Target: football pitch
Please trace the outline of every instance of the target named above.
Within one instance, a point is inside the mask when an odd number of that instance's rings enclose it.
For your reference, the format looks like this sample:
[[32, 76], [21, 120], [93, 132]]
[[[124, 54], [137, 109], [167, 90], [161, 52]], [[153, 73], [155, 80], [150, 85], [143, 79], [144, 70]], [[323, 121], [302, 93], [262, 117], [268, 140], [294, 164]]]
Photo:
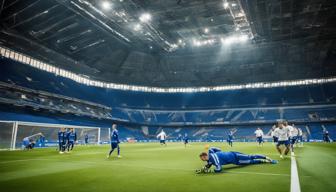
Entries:
[[[122, 159], [117, 159], [115, 151], [109, 159], [105, 159], [109, 149], [109, 145], [97, 146], [75, 146], [73, 153], [59, 155], [55, 148], [37, 149], [30, 151], [0, 151], [0, 189], [5, 192], [32, 191], [36, 192], [43, 191], [69, 191], [73, 192], [82, 191], [116, 191], [121, 192], [144, 191], [149, 192], [153, 191], [168, 192], [222, 191], [235, 192], [239, 191], [260, 192], [290, 192], [291, 172], [291, 157], [281, 160], [272, 144], [267, 143], [262, 147], [257, 147], [255, 143], [235, 143], [233, 148], [228, 147], [226, 143], [209, 143], [210, 146], [215, 146], [227, 151], [237, 151], [250, 154], [264, 154], [272, 158], [279, 160], [279, 164], [274, 165], [268, 164], [253, 165], [241, 167], [235, 166], [224, 166], [223, 172], [218, 174], [214, 173], [197, 175], [194, 171], [205, 164], [200, 161], [198, 156], [204, 149], [205, 143], [192, 143], [186, 149], [182, 143], [168, 143], [167, 148], [156, 143], [137, 143], [133, 144], [120, 144]], [[311, 143], [295, 150], [301, 188], [302, 192], [331, 191], [336, 191], [336, 144]]]

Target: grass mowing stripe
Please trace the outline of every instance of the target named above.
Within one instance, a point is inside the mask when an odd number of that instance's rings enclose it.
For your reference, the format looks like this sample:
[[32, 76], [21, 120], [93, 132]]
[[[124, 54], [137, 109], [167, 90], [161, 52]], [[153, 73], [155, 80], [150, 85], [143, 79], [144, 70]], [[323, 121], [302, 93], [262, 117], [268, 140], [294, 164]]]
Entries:
[[[141, 168], [157, 170], [177, 171], [185, 171], [192, 172], [195, 171], [191, 169], [171, 168], [156, 167], [150, 166], [140, 166], [137, 164], [132, 164], [112, 163], [104, 163], [104, 165], [110, 166], [112, 165], [117, 166], [130, 167]], [[252, 172], [232, 171], [225, 171], [224, 169], [224, 173], [244, 174], [256, 175], [275, 176], [283, 176], [288, 177], [291, 175], [287, 174], [267, 173], [261, 172]], [[7, 163], [21, 162], [34, 160], [43, 161], [49, 160], [54, 161], [56, 160], [54, 159], [50, 159], [44, 158], [46, 159], [32, 159], [16, 160], [1, 162], [2, 164]], [[99, 162], [92, 161], [80, 161], [82, 163], [83, 163], [95, 165]], [[68, 161], [67, 159], [67, 162], [74, 163], [78, 162], [78, 161]], [[102, 164], [100, 161], [99, 164], [102, 165]]]
[[297, 166], [296, 160], [294, 152], [291, 152], [291, 177], [290, 192], [301, 192], [299, 178]]

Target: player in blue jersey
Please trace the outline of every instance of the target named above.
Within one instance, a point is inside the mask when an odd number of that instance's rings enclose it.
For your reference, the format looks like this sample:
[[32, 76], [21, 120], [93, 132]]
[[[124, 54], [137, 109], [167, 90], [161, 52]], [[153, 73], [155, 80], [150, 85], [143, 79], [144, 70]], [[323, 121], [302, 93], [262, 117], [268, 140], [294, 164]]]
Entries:
[[65, 128], [61, 128], [58, 133], [58, 137], [59, 149], [59, 153], [62, 154], [64, 153], [66, 145], [66, 133]]
[[186, 148], [189, 141], [188, 135], [186, 132], [183, 138], [184, 144]]
[[85, 143], [85, 145], [89, 144], [89, 135], [87, 134], [85, 134], [85, 139], [84, 137]]
[[23, 140], [23, 144], [24, 150], [30, 150], [34, 148], [35, 146], [35, 142], [39, 137], [41, 137], [39, 138], [44, 137], [42, 133], [38, 133], [30, 136], [25, 137]]
[[120, 153], [120, 151], [119, 142], [120, 144], [118, 130], [116, 129], [117, 127], [117, 125], [115, 124], [112, 125], [111, 140], [111, 149], [107, 157], [108, 158], [109, 158], [114, 150], [117, 149], [118, 154], [118, 158], [121, 158]]
[[200, 159], [203, 161], [207, 162], [207, 163], [202, 169], [196, 170], [196, 173], [207, 173], [211, 172], [210, 168], [211, 166], [215, 166], [214, 172], [218, 173], [222, 171], [222, 166], [227, 164], [244, 165], [267, 163], [275, 164], [278, 162], [275, 160], [273, 160], [266, 156], [262, 155], [249, 155], [238, 152], [224, 152], [222, 151], [218, 148], [213, 147], [208, 150], [208, 153], [204, 152], [200, 154]]
[[229, 145], [229, 146], [233, 147], [233, 142], [234, 136], [233, 136], [235, 132], [232, 130], [230, 130], [227, 137], [227, 141]]
[[72, 127], [68, 133], [67, 131], [67, 150], [69, 153], [70, 149], [72, 152], [75, 143], [77, 140], [77, 135], [73, 128]]

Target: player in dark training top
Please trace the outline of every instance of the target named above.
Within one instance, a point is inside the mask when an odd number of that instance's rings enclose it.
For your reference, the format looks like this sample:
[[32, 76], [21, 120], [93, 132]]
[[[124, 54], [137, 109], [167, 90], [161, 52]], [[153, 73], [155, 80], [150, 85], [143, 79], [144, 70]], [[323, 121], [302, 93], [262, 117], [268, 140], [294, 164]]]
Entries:
[[77, 135], [73, 128], [72, 127], [68, 133], [67, 131], [67, 141], [68, 139], [67, 146], [67, 150], [69, 153], [70, 149], [72, 152], [75, 143], [77, 139]]
[[58, 133], [58, 137], [59, 149], [59, 153], [62, 154], [64, 153], [66, 145], [66, 133], [65, 128], [61, 128]]
[[183, 138], [183, 141], [186, 148], [189, 141], [188, 135], [186, 132]]
[[120, 154], [120, 150], [119, 143], [120, 143], [119, 139], [118, 130], [116, 129], [117, 125], [115, 124], [112, 125], [111, 140], [111, 149], [107, 157], [108, 158], [109, 158], [114, 150], [117, 149], [118, 157], [119, 158], [121, 158]]

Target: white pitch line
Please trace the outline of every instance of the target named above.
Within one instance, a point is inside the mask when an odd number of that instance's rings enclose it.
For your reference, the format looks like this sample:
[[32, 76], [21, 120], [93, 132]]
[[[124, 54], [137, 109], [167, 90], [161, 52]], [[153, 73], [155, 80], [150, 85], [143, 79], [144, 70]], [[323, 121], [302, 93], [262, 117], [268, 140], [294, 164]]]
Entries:
[[296, 160], [294, 152], [291, 152], [291, 179], [290, 192], [301, 192], [301, 190], [300, 185], [298, 172]]

